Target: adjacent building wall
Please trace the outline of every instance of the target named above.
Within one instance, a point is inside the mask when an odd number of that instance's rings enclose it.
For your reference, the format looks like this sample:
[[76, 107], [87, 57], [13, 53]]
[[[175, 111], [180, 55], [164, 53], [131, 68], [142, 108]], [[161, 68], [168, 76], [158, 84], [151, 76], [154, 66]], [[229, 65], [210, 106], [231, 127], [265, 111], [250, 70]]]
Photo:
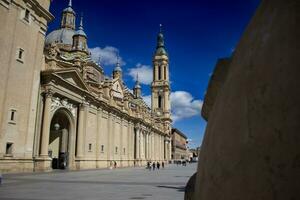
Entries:
[[263, 0], [255, 15], [251, 21], [236, 49], [232, 59], [226, 81], [218, 95], [210, 112], [205, 135], [202, 146], [197, 178], [195, 200], [227, 200], [232, 199], [255, 200], [260, 199], [269, 200], [298, 199], [300, 195], [299, 190], [300, 168], [300, 131], [300, 94], [299, 41], [299, 18], [300, 9], [299, 1], [293, 0]]
[[[1, 67], [0, 74], [0, 160], [0, 169], [4, 171], [8, 170], [3, 163], [13, 163], [20, 162], [15, 166], [13, 170], [22, 171], [33, 167], [32, 159], [34, 134], [40, 77], [40, 70], [44, 67], [43, 52], [45, 35], [47, 28], [47, 21], [51, 20], [52, 16], [48, 11], [50, 0], [40, 1], [32, 1], [14, 0], [10, 1], [4, 0], [0, 0], [0, 22], [1, 26], [0, 33], [0, 63]], [[11, 154], [6, 152], [8, 142], [12, 144]], [[39, 6], [33, 6], [34, 3]]]

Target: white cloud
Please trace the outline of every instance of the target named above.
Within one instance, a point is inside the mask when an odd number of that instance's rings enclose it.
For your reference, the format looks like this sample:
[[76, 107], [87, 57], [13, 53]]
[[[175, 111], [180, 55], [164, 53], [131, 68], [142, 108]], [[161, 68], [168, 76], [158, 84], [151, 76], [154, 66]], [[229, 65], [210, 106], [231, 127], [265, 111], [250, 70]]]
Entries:
[[[188, 92], [184, 91], [174, 91], [176, 92], [171, 92], [170, 98], [171, 102], [172, 118], [174, 122], [189, 118], [195, 116], [199, 116], [200, 118], [200, 114], [202, 107], [203, 102], [200, 100], [194, 99], [192, 95]], [[147, 96], [143, 96], [144, 101], [145, 101], [150, 108], [151, 108], [151, 95], [145, 95]]]
[[202, 106], [203, 102], [201, 100], [197, 100], [193, 98], [193, 96], [189, 93], [185, 91], [174, 91], [176, 92], [172, 92], [170, 98], [171, 98], [172, 118], [174, 122], [184, 119], [199, 115], [200, 117], [200, 113]]
[[147, 85], [150, 85], [153, 79], [153, 74], [152, 67], [148, 65], [143, 65], [139, 63], [134, 68], [130, 68], [128, 69], [128, 73], [136, 82], [136, 77], [138, 73], [138, 76], [140, 83]]
[[[93, 59], [95, 62], [99, 62], [99, 57], [100, 59], [100, 63], [103, 65], [114, 65], [117, 63], [119, 54], [119, 50], [116, 48], [111, 46], [107, 46], [103, 48], [99, 47], [92, 48], [90, 49], [92, 61]], [[121, 57], [119, 57], [119, 61], [121, 65], [125, 65], [126, 64]]]

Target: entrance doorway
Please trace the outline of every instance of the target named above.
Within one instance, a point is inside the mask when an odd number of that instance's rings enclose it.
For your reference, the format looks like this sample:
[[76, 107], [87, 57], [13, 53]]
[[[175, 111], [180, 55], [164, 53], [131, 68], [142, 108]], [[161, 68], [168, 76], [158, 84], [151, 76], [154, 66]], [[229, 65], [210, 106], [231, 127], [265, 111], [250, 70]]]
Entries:
[[49, 149], [49, 155], [51, 159], [52, 157], [52, 168], [55, 169], [64, 169], [68, 168], [69, 146], [70, 122], [66, 112], [62, 109], [57, 111], [56, 111], [52, 119], [50, 128]]

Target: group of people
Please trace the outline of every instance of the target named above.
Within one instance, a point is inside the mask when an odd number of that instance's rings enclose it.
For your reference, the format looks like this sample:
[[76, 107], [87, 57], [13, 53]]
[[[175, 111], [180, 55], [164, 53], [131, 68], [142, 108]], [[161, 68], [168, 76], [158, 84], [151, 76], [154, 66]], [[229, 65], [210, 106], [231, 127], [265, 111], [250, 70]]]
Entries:
[[186, 164], [190, 162], [187, 160], [175, 160], [174, 163], [175, 164], [178, 166], [180, 165], [184, 166], [188, 165]]
[[158, 162], [152, 162], [148, 161], [147, 164], [147, 169], [152, 170], [158, 169], [159, 171], [160, 167], [161, 165], [163, 169], [165, 167], [165, 163], [163, 161], [162, 163]]

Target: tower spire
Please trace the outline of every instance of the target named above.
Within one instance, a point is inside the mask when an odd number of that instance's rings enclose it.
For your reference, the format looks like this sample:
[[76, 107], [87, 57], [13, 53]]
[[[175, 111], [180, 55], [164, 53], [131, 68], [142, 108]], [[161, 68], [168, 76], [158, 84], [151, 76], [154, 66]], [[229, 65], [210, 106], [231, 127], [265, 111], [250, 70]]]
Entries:
[[79, 29], [82, 30], [83, 30], [83, 14], [81, 12], [81, 16]]
[[119, 55], [117, 55], [117, 59], [116, 66], [114, 69], [115, 73], [117, 71], [122, 72], [121, 66], [120, 63], [120, 59]]
[[75, 35], [79, 35], [83, 36], [87, 38], [87, 36], [85, 32], [84, 33], [83, 22], [83, 13], [81, 13], [81, 15], [80, 24], [78, 29], [75, 34]]
[[157, 38], [157, 45], [155, 54], [158, 55], [167, 55], [167, 53], [165, 47], [164, 40], [163, 29], [162, 24], [159, 24], [159, 32]]
[[76, 14], [72, 7], [72, 0], [69, 0], [68, 7], [63, 10], [61, 22], [61, 28], [69, 28], [75, 30], [75, 20], [76, 22], [75, 16]]
[[135, 98], [140, 98], [141, 96], [141, 87], [139, 81], [138, 72], [136, 75], [136, 80], [135, 85], [133, 90]]

